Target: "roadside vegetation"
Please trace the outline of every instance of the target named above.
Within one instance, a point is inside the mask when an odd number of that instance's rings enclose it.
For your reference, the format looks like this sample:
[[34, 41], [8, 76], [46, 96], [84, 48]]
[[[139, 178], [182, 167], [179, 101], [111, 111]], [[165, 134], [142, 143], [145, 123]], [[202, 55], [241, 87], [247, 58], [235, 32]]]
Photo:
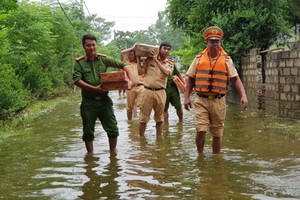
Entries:
[[180, 66], [182, 71], [186, 71], [194, 56], [205, 44], [201, 34], [206, 27], [213, 25], [221, 26], [226, 34], [223, 45], [238, 64], [242, 56], [246, 54], [253, 48], [267, 49], [274, 44], [284, 44], [292, 37], [299, 34], [300, 10], [300, 4], [298, 0], [268, 0], [264, 1], [252, 0], [230, 0], [220, 1], [214, 0], [210, 1], [202, 0], [169, 0], [166, 10], [158, 13], [158, 21], [146, 29], [132, 32], [119, 31], [113, 32], [115, 22], [108, 21], [94, 14], [88, 16], [84, 11], [84, 6], [77, 1], [69, 1], [65, 4], [55, 0], [32, 1], [26, 0], [5, 0], [0, 2], [0, 64], [1, 68], [0, 91], [0, 132], [8, 132], [24, 122], [24, 118], [21, 114], [28, 111], [26, 121], [30, 121], [31, 112], [36, 113], [44, 108], [49, 109], [50, 105], [41, 102], [68, 95], [73, 92], [72, 73], [74, 58], [83, 54], [80, 37], [84, 34], [93, 33], [98, 37], [99, 52], [106, 54], [118, 59], [120, 51], [131, 47], [137, 42], [155, 45], [166, 40], [172, 43], [174, 59]]

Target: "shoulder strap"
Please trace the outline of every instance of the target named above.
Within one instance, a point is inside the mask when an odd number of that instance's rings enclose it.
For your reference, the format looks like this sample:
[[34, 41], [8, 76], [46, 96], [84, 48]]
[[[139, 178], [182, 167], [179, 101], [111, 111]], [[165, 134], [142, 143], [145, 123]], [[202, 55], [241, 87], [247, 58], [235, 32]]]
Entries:
[[80, 57], [76, 57], [75, 60], [78, 61], [82, 60], [85, 56], [78, 56]]
[[106, 56], [105, 54], [97, 54], [97, 56], [103, 57], [107, 57]]
[[174, 64], [173, 60], [169, 59], [166, 59], [166, 62], [170, 64]]

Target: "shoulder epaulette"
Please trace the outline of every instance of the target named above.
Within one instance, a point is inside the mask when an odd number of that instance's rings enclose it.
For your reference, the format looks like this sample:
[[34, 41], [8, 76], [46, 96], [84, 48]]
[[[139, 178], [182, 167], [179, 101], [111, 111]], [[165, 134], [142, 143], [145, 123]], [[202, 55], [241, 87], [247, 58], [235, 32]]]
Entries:
[[97, 54], [97, 56], [106, 57], [106, 55], [104, 54]]
[[166, 63], [167, 62], [171, 64], [174, 64], [174, 62], [170, 59], [166, 59]]
[[76, 57], [75, 60], [78, 61], [82, 60], [85, 56], [78, 56], [80, 57]]

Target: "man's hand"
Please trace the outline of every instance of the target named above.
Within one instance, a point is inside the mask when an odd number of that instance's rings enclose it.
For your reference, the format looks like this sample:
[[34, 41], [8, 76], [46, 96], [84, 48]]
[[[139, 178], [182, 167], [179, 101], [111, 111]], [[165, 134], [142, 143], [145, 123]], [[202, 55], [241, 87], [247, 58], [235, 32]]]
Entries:
[[104, 91], [103, 88], [102, 84], [99, 85], [95, 87], [96, 92], [103, 92]]
[[154, 48], [153, 50], [151, 50], [150, 54], [151, 52], [151, 57], [152, 57], [157, 60], [157, 55], [158, 57], [157, 50], [156, 52]]
[[243, 110], [246, 110], [248, 105], [248, 101], [246, 96], [242, 96], [240, 100], [240, 103]]
[[189, 111], [192, 107], [192, 105], [190, 101], [190, 98], [185, 98], [184, 103], [184, 105], [185, 109]]

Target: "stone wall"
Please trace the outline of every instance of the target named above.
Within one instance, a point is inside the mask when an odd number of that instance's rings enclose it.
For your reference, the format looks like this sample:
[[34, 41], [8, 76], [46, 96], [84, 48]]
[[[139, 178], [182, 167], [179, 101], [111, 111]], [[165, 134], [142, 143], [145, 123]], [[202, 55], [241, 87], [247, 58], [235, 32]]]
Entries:
[[[288, 51], [283, 49], [272, 51], [260, 51], [257, 49], [253, 49], [248, 56], [242, 59], [242, 79], [248, 98], [250, 108], [260, 109], [278, 116], [285, 117], [296, 118], [300, 119], [300, 42], [291, 43], [291, 47]], [[229, 94], [230, 98], [234, 96]]]

